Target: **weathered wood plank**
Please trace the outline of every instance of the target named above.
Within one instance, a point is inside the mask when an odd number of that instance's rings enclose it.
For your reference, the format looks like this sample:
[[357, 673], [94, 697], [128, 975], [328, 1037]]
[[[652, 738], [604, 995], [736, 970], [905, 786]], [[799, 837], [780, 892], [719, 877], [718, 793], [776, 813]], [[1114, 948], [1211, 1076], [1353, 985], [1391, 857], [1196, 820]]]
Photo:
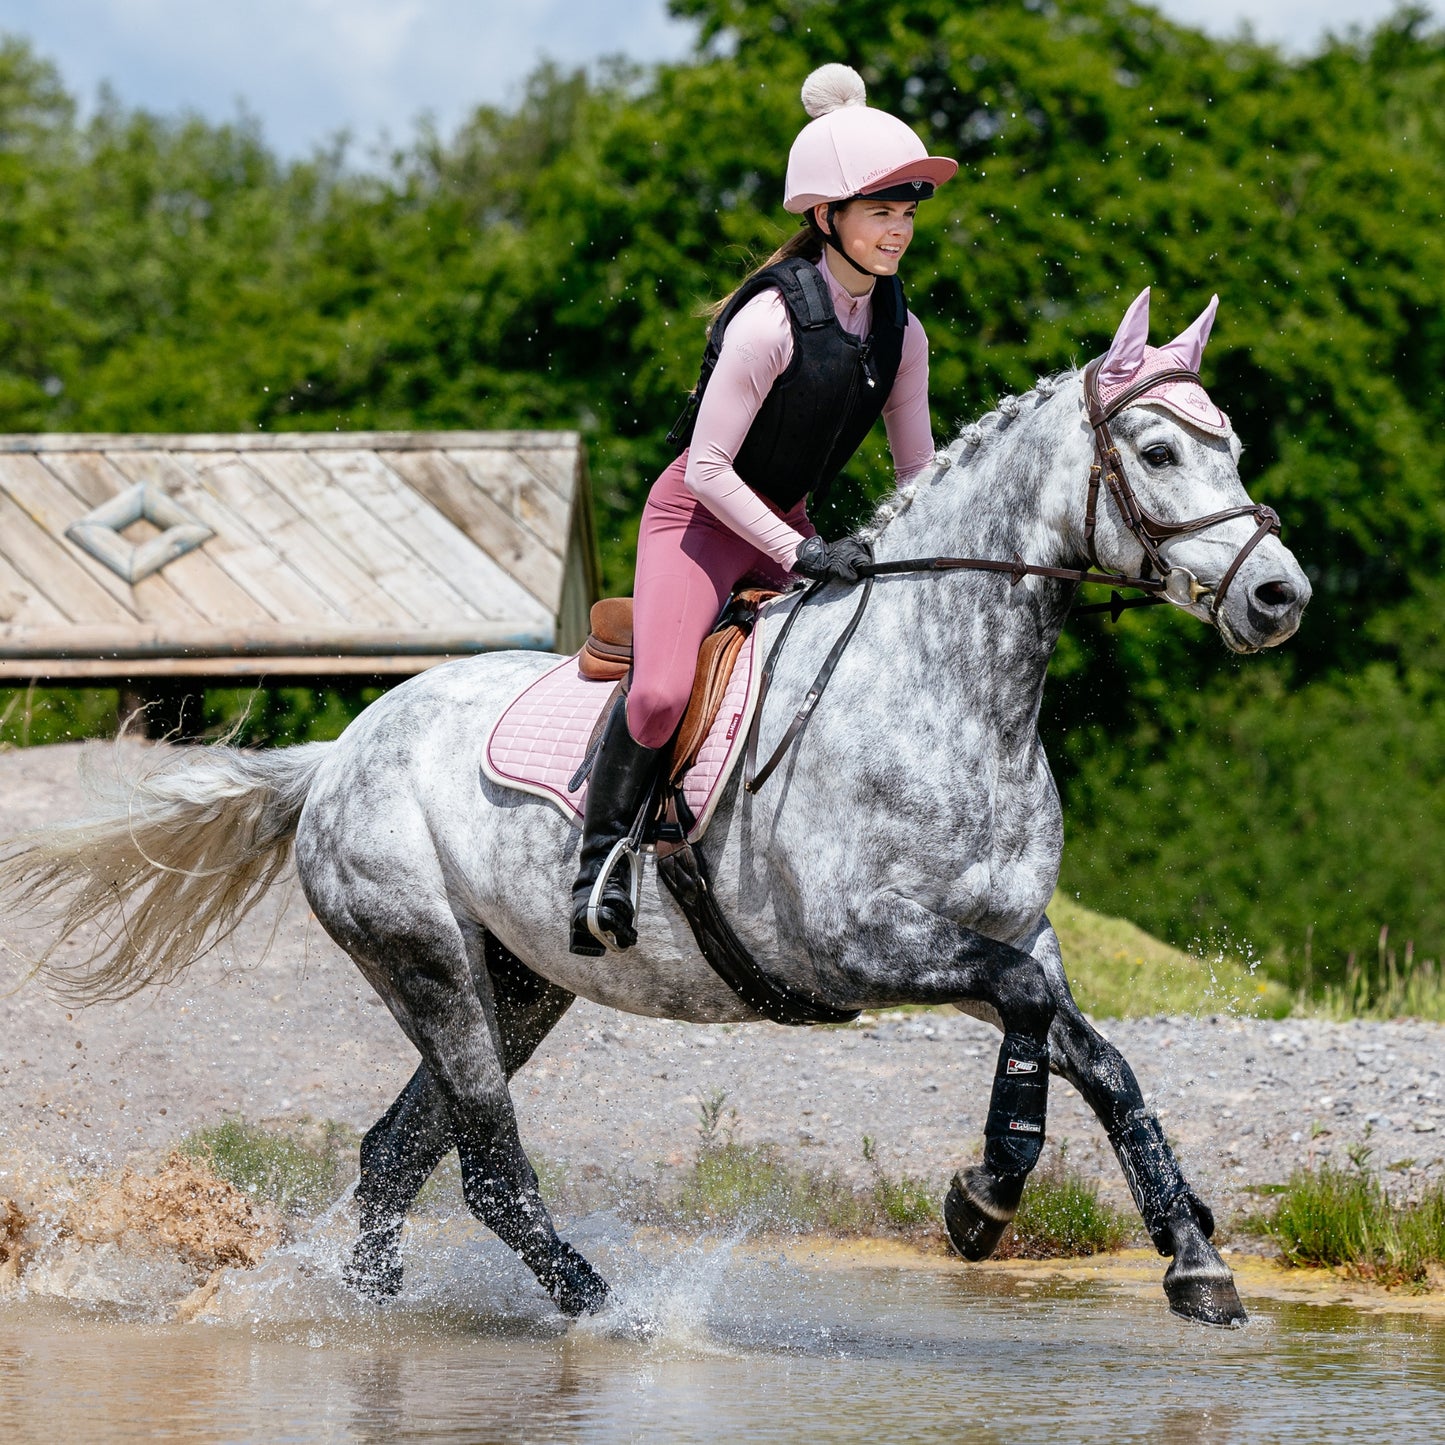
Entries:
[[114, 452], [109, 458], [130, 481], [149, 481], [162, 486], [218, 534], [204, 545], [209, 557], [278, 622], [301, 625], [345, 622], [341, 613], [305, 575], [297, 571], [248, 520], [215, 495], [190, 465], [197, 457], [181, 458], [165, 452]]
[[149, 679], [194, 678], [215, 686], [245, 686], [305, 679], [330, 680], [339, 685], [351, 679], [383, 676], [400, 680], [452, 659], [454, 655], [414, 656], [219, 658], [178, 658], [132, 659], [120, 663], [106, 660], [57, 658], [53, 659], [9, 660], [0, 657], [0, 685], [17, 686], [55, 682], [101, 687]]
[[44, 596], [67, 618], [76, 621], [122, 621], [139, 619], [134, 611], [94, 579], [79, 559], [85, 555], [59, 542], [7, 494], [0, 489], [0, 533], [4, 538], [5, 552], [15, 569], [37, 593]]
[[518, 464], [517, 455], [468, 449], [451, 449], [448, 454], [495, 503], [516, 522], [525, 527], [549, 550], [560, 557], [565, 556], [571, 508], [554, 490]]
[[12, 566], [4, 556], [0, 553], [0, 623], [31, 626], [64, 624], [68, 619], [50, 599]]
[[340, 684], [353, 677], [382, 676], [404, 678], [451, 659], [453, 655], [420, 655], [412, 656], [220, 658], [174, 658], [134, 659], [119, 663], [109, 660], [60, 658], [20, 660], [0, 659], [0, 685], [20, 686], [50, 682], [83, 683], [92, 686], [114, 686], [123, 681], [188, 677], [212, 681], [219, 686], [240, 686], [284, 679], [333, 679]]
[[411, 488], [493, 558], [555, 616], [562, 589], [564, 563], [527, 528], [515, 520], [472, 480], [464, 468], [444, 451], [417, 451], [384, 453], [382, 458]]
[[523, 450], [518, 448], [518, 456], [523, 465], [541, 479], [555, 495], [570, 507], [576, 490], [579, 467], [579, 453], [577, 448], [530, 448]]
[[342, 550], [370, 575], [408, 617], [424, 625], [438, 619], [470, 615], [462, 595], [399, 538], [391, 528], [334, 479], [318, 458], [330, 453], [248, 453], [245, 463], [276, 491], [289, 499]]
[[387, 450], [471, 448], [520, 451], [579, 448], [581, 435], [574, 431], [458, 431], [420, 432], [307, 432], [208, 434], [131, 433], [127, 434], [0, 434], [0, 453], [71, 451], [230, 451], [309, 450], [335, 448], [339, 442], [346, 446]]
[[418, 629], [376, 628], [349, 626], [325, 628], [220, 628], [205, 626], [184, 631], [147, 624], [66, 624], [49, 627], [21, 627], [0, 623], [0, 657], [15, 659], [61, 656], [121, 660], [180, 655], [195, 657], [268, 657], [314, 652], [352, 655], [467, 654], [498, 649], [535, 649], [551, 645], [551, 624], [539, 630], [477, 619], [470, 622]]
[[[406, 626], [414, 622], [396, 601], [377, 587], [376, 581], [285, 495], [268, 485], [240, 453], [217, 452], [196, 460], [197, 471], [212, 490], [236, 510], [244, 510], [273, 548], [312, 580], [352, 625]], [[478, 615], [459, 596], [450, 620]]]
[[[202, 547], [166, 564], [163, 579], [182, 595], [203, 618], [214, 623], [265, 622], [274, 621], [274, 616], [235, 581], [208, 552], [215, 539], [209, 539]], [[43, 464], [92, 508], [103, 503], [133, 484], [105, 455], [97, 452], [51, 453], [42, 458]], [[154, 483], [170, 494], [162, 480]]]
[[431, 568], [442, 574], [481, 616], [500, 621], [515, 619], [518, 625], [551, 630], [554, 624], [550, 611], [469, 540], [458, 528], [431, 507], [418, 504], [419, 498], [375, 452], [358, 450], [315, 453], [315, 459]]
[[88, 510], [84, 503], [33, 456], [0, 456], [0, 486], [32, 519], [49, 533], [66, 553], [73, 554], [76, 563], [117, 601], [143, 619], [186, 625], [200, 619], [200, 613], [157, 572], [132, 585], [63, 536], [66, 528]]

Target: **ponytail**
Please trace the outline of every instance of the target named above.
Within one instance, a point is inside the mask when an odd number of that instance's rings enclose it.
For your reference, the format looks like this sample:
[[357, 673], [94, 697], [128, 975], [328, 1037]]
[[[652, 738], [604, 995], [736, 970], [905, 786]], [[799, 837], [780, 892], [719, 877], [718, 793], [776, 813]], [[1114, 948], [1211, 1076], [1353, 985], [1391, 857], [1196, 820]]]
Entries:
[[816, 262], [823, 257], [823, 240], [810, 211], [805, 219], [803, 227], [793, 234], [769, 257], [751, 270], [739, 285], [722, 298], [701, 308], [700, 314], [709, 320], [709, 330], [743, 285], [769, 266], [797, 257]]

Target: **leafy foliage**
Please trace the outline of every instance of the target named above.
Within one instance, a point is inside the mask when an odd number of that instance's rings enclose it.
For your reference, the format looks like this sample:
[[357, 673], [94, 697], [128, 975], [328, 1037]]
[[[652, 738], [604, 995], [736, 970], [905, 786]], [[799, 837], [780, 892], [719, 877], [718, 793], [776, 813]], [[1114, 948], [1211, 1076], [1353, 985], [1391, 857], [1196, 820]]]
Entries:
[[[83, 125], [55, 72], [17, 38], [0, 43], [0, 429], [61, 430], [569, 426], [586, 434], [609, 584], [625, 588], [645, 488], [669, 458], [662, 438], [694, 374], [703, 334], [697, 311], [787, 235], [778, 201], [801, 79], [815, 63], [843, 58], [859, 66], [875, 102], [909, 118], [933, 148], [962, 158], [962, 175], [929, 205], [905, 270], [911, 303], [930, 329], [936, 434], [944, 436], [1003, 394], [1100, 350], [1136, 290], [1154, 284], [1161, 325], [1191, 318], [1217, 289], [1225, 301], [1205, 368], [1242, 438], [1251, 493], [1278, 507], [1317, 592], [1305, 629], [1280, 656], [1239, 664], [1185, 618], [1132, 616], [1119, 628], [1083, 621], [1065, 637], [1043, 719], [1070, 817], [1064, 885], [1179, 942], [1223, 933], [1299, 980], [1308, 937], [1315, 981], [1340, 980], [1385, 923], [1423, 957], [1445, 957], [1440, 809], [1443, 488], [1438, 455], [1445, 370], [1443, 36], [1417, 8], [1295, 60], [1246, 39], [1214, 41], [1125, 0], [673, 0], [674, 12], [698, 21], [700, 46], [688, 61], [644, 70], [617, 60], [588, 75], [541, 67], [513, 109], [480, 108], [454, 137], [423, 132], [366, 171], [339, 149], [282, 166], [251, 123], [219, 126], [105, 106]], [[876, 438], [817, 518], [825, 533], [850, 525], [889, 479]], [[307, 734], [304, 700], [270, 709], [267, 738]]]

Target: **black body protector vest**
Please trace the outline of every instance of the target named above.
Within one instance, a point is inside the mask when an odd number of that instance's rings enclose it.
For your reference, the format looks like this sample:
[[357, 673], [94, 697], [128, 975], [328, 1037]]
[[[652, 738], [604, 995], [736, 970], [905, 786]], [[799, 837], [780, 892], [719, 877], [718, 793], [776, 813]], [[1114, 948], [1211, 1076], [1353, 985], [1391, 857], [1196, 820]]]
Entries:
[[883, 411], [899, 368], [908, 310], [898, 277], [878, 277], [873, 290], [872, 331], [861, 341], [840, 326], [827, 285], [815, 263], [796, 257], [768, 267], [743, 284], [712, 326], [697, 385], [667, 441], [680, 446], [690, 444], [697, 410], [718, 359], [727, 325], [749, 299], [770, 287], [780, 291], [790, 317], [794, 347], [792, 361], [765, 398], [734, 461], [735, 470], [749, 486], [786, 512], [811, 492], [822, 495], [857, 450]]

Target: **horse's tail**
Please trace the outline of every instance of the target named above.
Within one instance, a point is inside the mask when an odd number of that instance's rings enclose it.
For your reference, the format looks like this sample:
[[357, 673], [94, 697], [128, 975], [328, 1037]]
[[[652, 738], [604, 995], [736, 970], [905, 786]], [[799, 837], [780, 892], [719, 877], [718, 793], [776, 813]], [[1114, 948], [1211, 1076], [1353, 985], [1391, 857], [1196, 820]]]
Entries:
[[[151, 751], [117, 745], [109, 769], [91, 769], [87, 781], [98, 808], [89, 817], [23, 834], [0, 849], [0, 898], [11, 912], [63, 911], [60, 932], [34, 965], [65, 996], [79, 1002], [125, 998], [152, 984], [167, 983], [235, 930], [286, 866], [304, 801], [329, 744], [311, 744], [261, 753], [218, 744]], [[59, 947], [88, 924], [98, 929], [78, 958], [59, 959]]]

